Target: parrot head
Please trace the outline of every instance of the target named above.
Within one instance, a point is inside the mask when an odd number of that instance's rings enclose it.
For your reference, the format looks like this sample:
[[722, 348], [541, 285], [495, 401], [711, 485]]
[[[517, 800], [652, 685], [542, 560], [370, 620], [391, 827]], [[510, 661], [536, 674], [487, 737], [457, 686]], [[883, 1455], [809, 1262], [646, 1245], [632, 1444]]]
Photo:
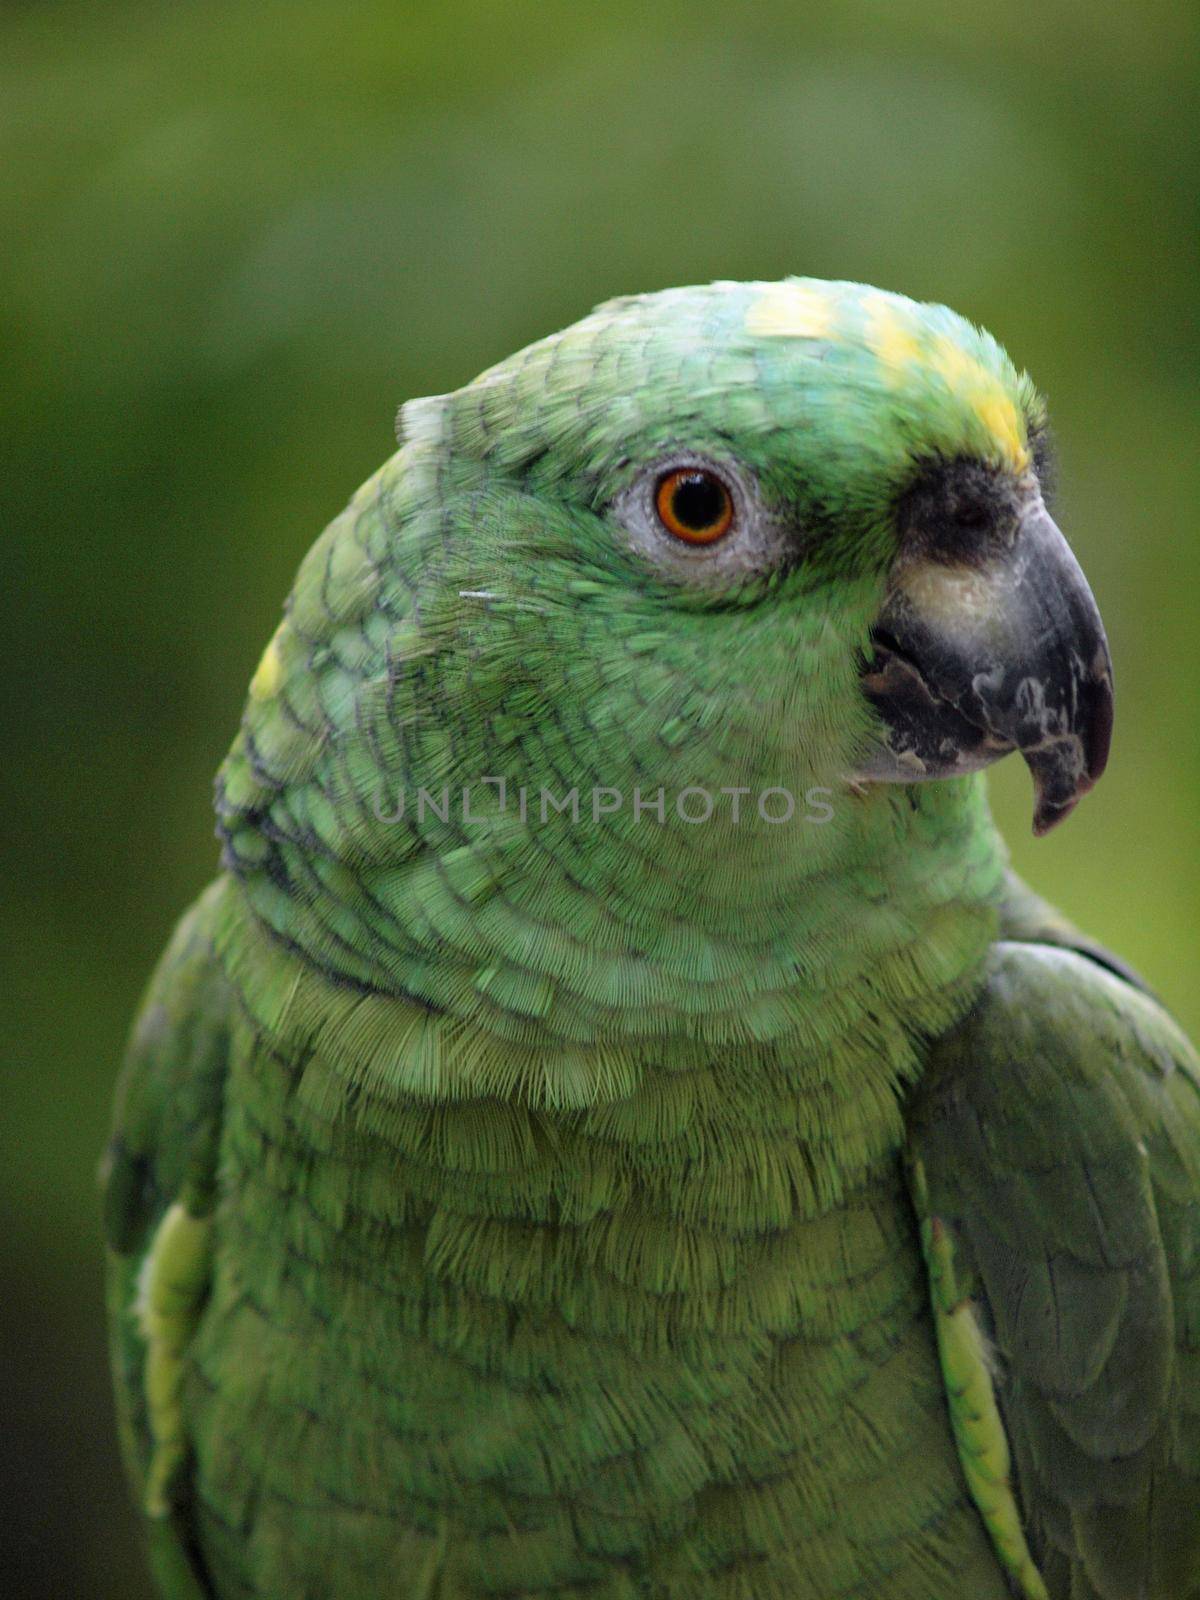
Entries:
[[[949, 311], [859, 286], [797, 279], [775, 284], [724, 283], [616, 300], [447, 394], [411, 401], [401, 412], [400, 447], [311, 548], [251, 685], [241, 730], [217, 780], [224, 860], [280, 945], [364, 996], [382, 990], [479, 1024], [490, 1039], [591, 1042], [608, 1064], [565, 1065], [544, 1092], [564, 1102], [634, 1069], [612, 1040], [670, 1036], [769, 1043], [798, 1028], [825, 1038], [830, 996], [865, 971], [868, 1010], [904, 992], [919, 968], [931, 993], [971, 970], [992, 937], [1004, 866], [977, 769], [1019, 750], [1033, 771], [1039, 832], [1066, 814], [1104, 769], [1112, 719], [1111, 669], [1103, 629], [1087, 584], [1045, 506], [1045, 420], [1038, 394], [992, 339]], [[512, 1084], [539, 1061], [486, 1057], [497, 1083]], [[269, 992], [299, 996], [294, 972]], [[377, 1047], [394, 1056], [385, 1019]]]
[[474, 693], [493, 675], [510, 684], [515, 653], [542, 693], [590, 706], [594, 749], [613, 731], [647, 771], [682, 729], [696, 779], [773, 774], [855, 786], [958, 778], [1019, 749], [1035, 778], [1035, 832], [1059, 821], [1104, 771], [1112, 723], [1112, 673], [1104, 631], [1086, 580], [1045, 506], [1046, 420], [1039, 394], [993, 339], [947, 309], [853, 284], [794, 279], [775, 284], [721, 284], [620, 299], [494, 368], [456, 394], [405, 408], [403, 437], [434, 442], [442, 526], [457, 529], [441, 580], [457, 602], [445, 628], [469, 652]]

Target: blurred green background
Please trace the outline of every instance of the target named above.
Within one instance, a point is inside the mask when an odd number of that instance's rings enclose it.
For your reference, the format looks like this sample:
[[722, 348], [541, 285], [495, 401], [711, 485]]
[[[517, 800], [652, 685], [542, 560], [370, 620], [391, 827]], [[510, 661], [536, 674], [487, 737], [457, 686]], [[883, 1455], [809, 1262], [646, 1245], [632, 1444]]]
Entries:
[[1117, 741], [1109, 777], [1066, 828], [1037, 844], [1029, 836], [1028, 776], [1011, 761], [994, 774], [995, 800], [1019, 866], [1040, 889], [1141, 967], [1194, 1031], [1200, 1031], [1197, 680], [1197, 497], [1194, 12], [1189, 3], [883, 4], [459, 4], [9, 4], [0, 15], [0, 178], [5, 198], [0, 285], [5, 591], [15, 603], [0, 635], [8, 1000], [0, 1154], [1, 1590], [6, 1597], [147, 1595], [112, 1438], [103, 1349], [94, 1173], [126, 1022], [171, 923], [214, 868], [208, 787], [297, 561], [326, 520], [392, 447], [392, 416], [402, 398], [456, 386], [492, 361], [616, 293], [719, 277], [844, 276], [947, 302], [993, 329], [1049, 392], [1062, 455], [1060, 512], [1106, 616], [1119, 678]]

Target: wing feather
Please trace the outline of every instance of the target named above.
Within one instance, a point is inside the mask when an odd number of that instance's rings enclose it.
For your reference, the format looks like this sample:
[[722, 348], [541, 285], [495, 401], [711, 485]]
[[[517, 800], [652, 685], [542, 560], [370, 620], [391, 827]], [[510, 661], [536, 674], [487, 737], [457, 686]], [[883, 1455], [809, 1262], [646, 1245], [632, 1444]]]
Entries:
[[911, 1103], [909, 1151], [917, 1209], [950, 1235], [957, 1282], [972, 1299], [996, 1353], [994, 1389], [1015, 1458], [1017, 1488], [1033, 1550], [1052, 1594], [1101, 1600], [1194, 1600], [1200, 1592], [1200, 1068], [1191, 1046], [1158, 1004], [1108, 962], [1071, 947], [1062, 930], [1050, 943], [1004, 940], [994, 948], [985, 995], [966, 1020], [935, 1047], [932, 1069]]

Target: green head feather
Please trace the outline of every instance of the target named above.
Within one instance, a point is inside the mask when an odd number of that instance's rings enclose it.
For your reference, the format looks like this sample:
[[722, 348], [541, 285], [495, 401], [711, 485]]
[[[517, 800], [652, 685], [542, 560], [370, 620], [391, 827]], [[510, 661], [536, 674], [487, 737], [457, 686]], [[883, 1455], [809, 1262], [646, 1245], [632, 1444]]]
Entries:
[[[776, 1042], [815, 1029], [813, 998], [900, 948], [951, 980], [979, 954], [984, 922], [938, 934], [951, 900], [967, 918], [994, 892], [1000, 862], [976, 780], [861, 792], [848, 780], [876, 728], [860, 684], [863, 652], [896, 548], [896, 506], [924, 463], [964, 457], [1017, 477], [1029, 472], [1042, 417], [1035, 393], [992, 339], [947, 310], [855, 285], [797, 279], [778, 284], [720, 284], [619, 300], [489, 370], [461, 390], [404, 407], [400, 449], [330, 526], [303, 563], [285, 617], [253, 680], [242, 731], [222, 770], [218, 800], [227, 855], [260, 922], [326, 980], [361, 998], [358, 1026], [381, 995], [456, 1018], [514, 1046], [593, 1047], [598, 1040]], [[672, 538], [654, 518], [654, 487], [673, 466], [717, 473], [735, 503], [731, 535], [702, 549]], [[787, 825], [763, 821], [756, 800], [767, 789], [787, 791], [798, 809]], [[719, 800], [700, 826], [676, 813], [678, 791], [690, 786]], [[622, 794], [620, 809], [593, 815], [595, 789]], [[300, 1004], [273, 967], [274, 1006]], [[578, 790], [579, 821], [554, 806]], [[664, 821], [645, 802], [664, 789]], [[730, 789], [747, 790], [736, 822]]]

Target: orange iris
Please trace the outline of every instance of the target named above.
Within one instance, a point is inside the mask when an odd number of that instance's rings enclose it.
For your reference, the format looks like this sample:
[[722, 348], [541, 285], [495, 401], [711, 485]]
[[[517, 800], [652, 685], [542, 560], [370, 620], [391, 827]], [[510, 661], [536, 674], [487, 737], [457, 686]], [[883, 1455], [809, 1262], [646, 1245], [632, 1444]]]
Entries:
[[669, 472], [658, 483], [655, 498], [656, 513], [667, 531], [680, 540], [695, 545], [705, 545], [717, 541], [729, 531], [733, 521], [734, 507], [730, 491], [716, 474], [704, 468], [690, 467]]

